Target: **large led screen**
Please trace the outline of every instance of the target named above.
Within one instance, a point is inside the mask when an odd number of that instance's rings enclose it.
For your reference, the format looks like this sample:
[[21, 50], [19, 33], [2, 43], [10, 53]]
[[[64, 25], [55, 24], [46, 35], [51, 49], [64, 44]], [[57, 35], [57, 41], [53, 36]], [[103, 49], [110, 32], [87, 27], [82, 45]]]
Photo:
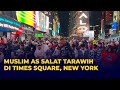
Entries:
[[35, 24], [35, 12], [33, 11], [16, 11], [17, 20], [22, 23], [24, 23], [33, 27], [37, 26]]
[[39, 30], [41, 30], [40, 25], [40, 15], [39, 11], [35, 11], [35, 18], [36, 22], [35, 20], [36, 25], [36, 29]]
[[47, 15], [45, 18], [45, 26], [48, 31], [49, 28], [49, 17]]
[[40, 23], [41, 31], [46, 32], [45, 27], [45, 14], [41, 12], [40, 13]]

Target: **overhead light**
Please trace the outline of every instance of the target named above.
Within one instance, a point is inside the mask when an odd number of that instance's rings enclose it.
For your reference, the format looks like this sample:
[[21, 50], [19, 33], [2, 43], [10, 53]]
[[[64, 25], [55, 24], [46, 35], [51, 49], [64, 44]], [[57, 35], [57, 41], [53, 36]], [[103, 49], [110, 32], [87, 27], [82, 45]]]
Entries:
[[94, 26], [98, 26], [100, 25], [96, 25]]

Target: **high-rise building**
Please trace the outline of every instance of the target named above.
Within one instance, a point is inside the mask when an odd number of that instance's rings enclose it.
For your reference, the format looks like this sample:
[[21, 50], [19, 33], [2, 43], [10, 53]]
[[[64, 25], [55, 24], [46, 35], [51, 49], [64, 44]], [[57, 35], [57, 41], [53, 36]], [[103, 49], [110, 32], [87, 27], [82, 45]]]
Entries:
[[68, 28], [69, 32], [69, 36], [72, 36], [70, 35], [75, 34], [75, 31], [77, 27], [76, 21], [77, 17], [77, 11], [70, 11], [69, 16], [69, 30]]

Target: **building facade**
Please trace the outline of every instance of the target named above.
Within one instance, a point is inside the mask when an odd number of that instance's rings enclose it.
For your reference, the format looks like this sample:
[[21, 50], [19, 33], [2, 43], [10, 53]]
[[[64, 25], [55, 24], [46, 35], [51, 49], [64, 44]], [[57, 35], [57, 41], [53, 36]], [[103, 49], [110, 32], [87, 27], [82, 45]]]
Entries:
[[69, 36], [73, 36], [71, 35], [75, 34], [75, 31], [77, 27], [76, 21], [77, 17], [77, 11], [70, 11], [69, 16], [69, 27], [68, 31], [69, 29], [68, 33], [69, 31]]

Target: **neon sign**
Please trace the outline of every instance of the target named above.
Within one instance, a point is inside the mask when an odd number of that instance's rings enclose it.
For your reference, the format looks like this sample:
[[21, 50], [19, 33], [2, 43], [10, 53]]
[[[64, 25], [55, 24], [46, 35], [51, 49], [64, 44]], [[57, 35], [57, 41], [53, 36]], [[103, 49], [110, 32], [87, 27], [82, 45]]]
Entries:
[[12, 29], [18, 31], [20, 31], [21, 32], [19, 28], [11, 25], [7, 24], [0, 23], [0, 27]]
[[78, 15], [79, 13], [78, 20], [79, 20], [78, 23], [78, 29], [81, 31], [85, 31], [89, 30], [89, 16], [88, 11], [79, 11]]
[[20, 27], [20, 24], [16, 22], [12, 21], [2, 17], [0, 17], [0, 22], [6, 23]]

